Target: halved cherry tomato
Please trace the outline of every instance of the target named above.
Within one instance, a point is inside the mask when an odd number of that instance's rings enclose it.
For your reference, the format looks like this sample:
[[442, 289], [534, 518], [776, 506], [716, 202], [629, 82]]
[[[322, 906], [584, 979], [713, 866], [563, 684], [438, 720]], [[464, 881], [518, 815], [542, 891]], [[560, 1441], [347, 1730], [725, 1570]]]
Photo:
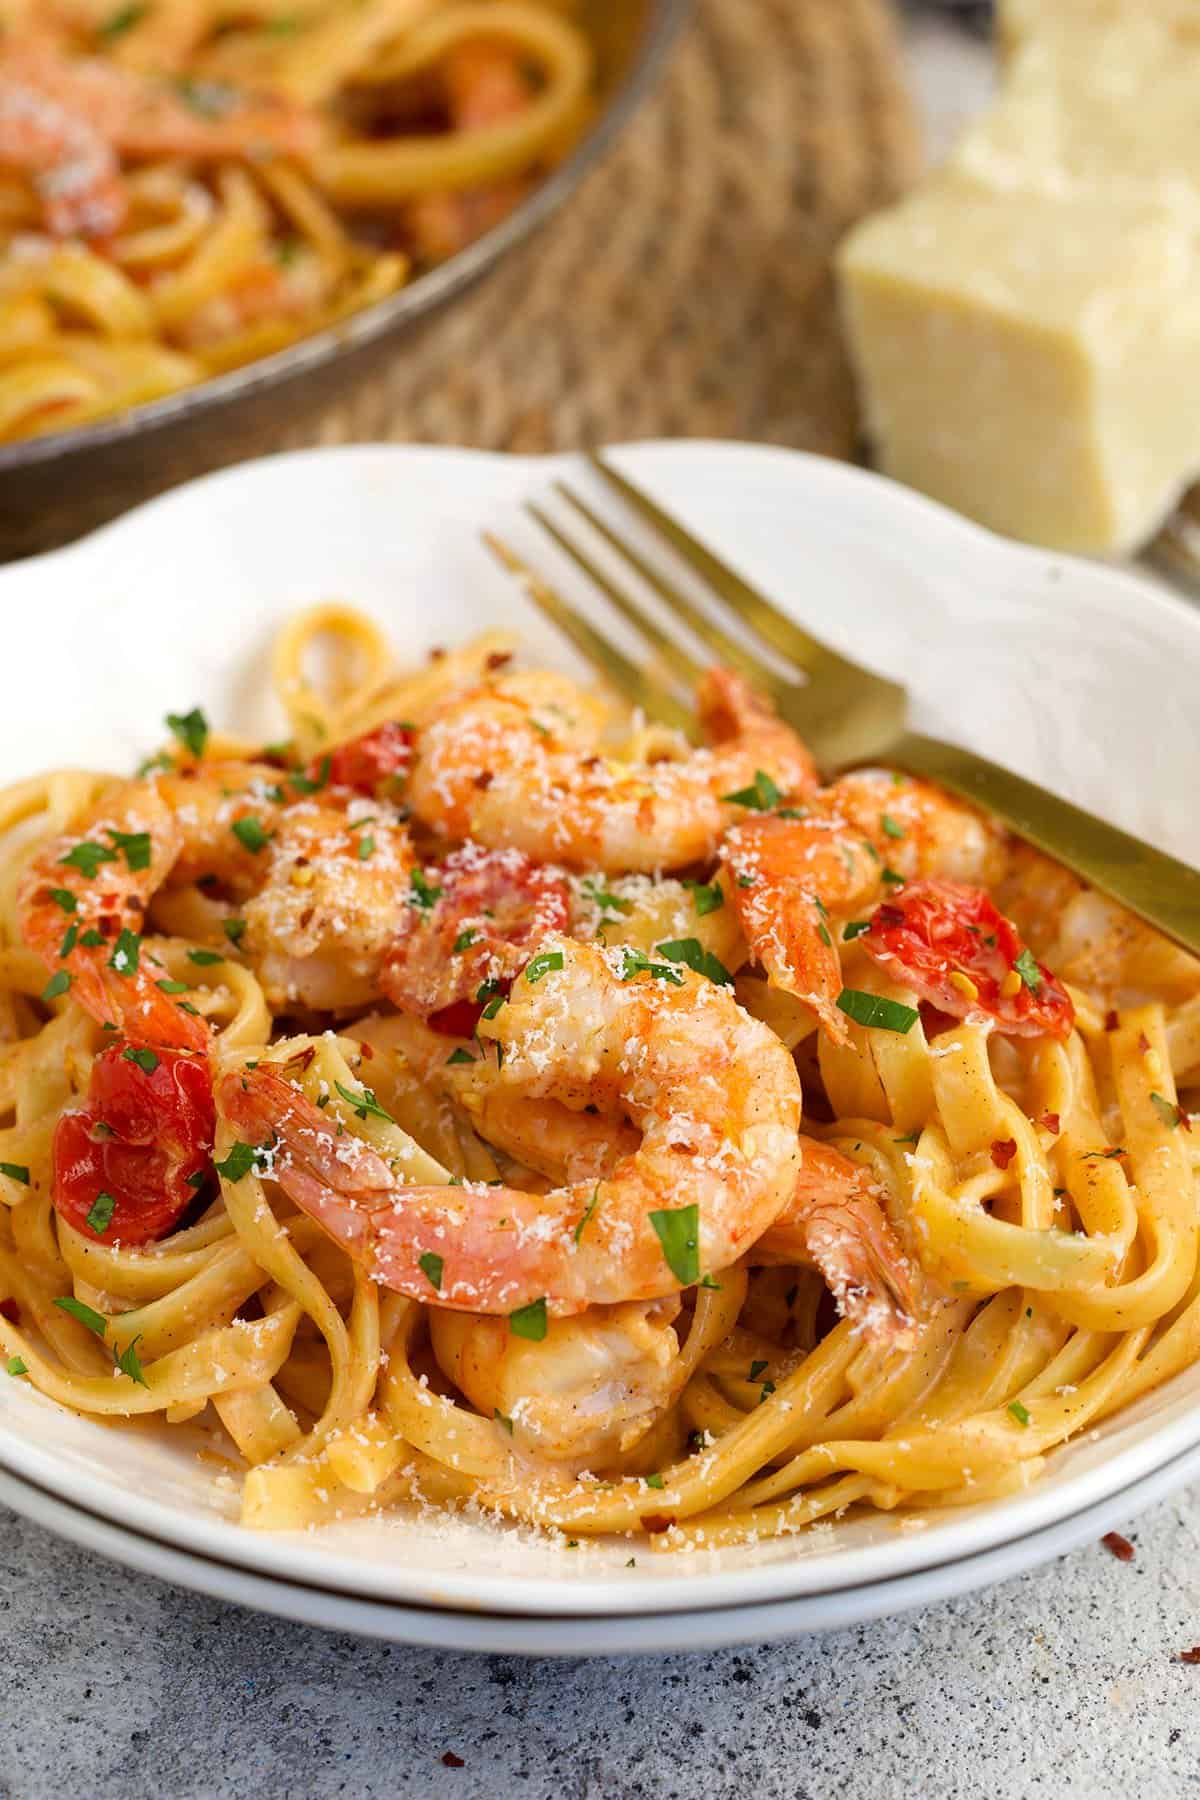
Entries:
[[410, 765], [415, 734], [413, 726], [393, 721], [386, 721], [372, 731], [337, 747], [327, 754], [328, 768], [326, 772], [326, 756], [318, 757], [307, 771], [310, 779], [321, 781], [325, 777], [331, 786], [350, 788], [368, 795], [375, 795], [383, 783], [407, 773]]
[[[209, 1164], [215, 1128], [215, 1114], [209, 1066], [203, 1057], [165, 1048], [149, 1049], [118, 1041], [105, 1050], [93, 1065], [87, 1107], [61, 1116], [53, 1140], [53, 1199], [60, 1214], [79, 1231], [102, 1242], [140, 1245], [164, 1238], [195, 1199]], [[101, 1231], [87, 1223], [89, 1213], [102, 1217], [108, 1203], [93, 1211], [101, 1194], [112, 1196], [111, 1216]]]
[[423, 894], [437, 894], [430, 905], [408, 905], [383, 970], [383, 989], [398, 1007], [426, 1018], [435, 1029], [452, 1036], [471, 1036], [489, 996], [507, 993], [513, 979], [548, 932], [566, 930], [570, 915], [570, 889], [564, 876], [512, 850], [490, 851], [470, 843], [449, 856], [435, 877], [427, 875]]
[[947, 881], [931, 880], [911, 883], [895, 891], [876, 910], [859, 941], [880, 967], [904, 982], [924, 1000], [951, 1017], [991, 1023], [1000, 1032], [1011, 1035], [1049, 1035], [1065, 1039], [1075, 1021], [1072, 1000], [1054, 975], [1035, 959], [983, 889]]

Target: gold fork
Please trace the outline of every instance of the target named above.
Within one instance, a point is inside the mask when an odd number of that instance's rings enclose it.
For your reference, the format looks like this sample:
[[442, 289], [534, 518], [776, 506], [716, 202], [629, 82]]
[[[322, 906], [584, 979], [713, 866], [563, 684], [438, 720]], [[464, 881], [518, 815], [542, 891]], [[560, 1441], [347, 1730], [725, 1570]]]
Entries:
[[[706, 611], [564, 483], [556, 490], [713, 656], [745, 675], [804, 738], [827, 777], [855, 764], [880, 763], [931, 779], [995, 815], [1015, 831], [1188, 949], [1200, 954], [1200, 872], [973, 752], [907, 730], [907, 691], [822, 645], [604, 459], [593, 455], [589, 463], [620, 497], [705, 583], [712, 596], [794, 673], [785, 674]], [[654, 720], [691, 732], [695, 719], [685, 699], [704, 666], [567, 531], [535, 503], [527, 504], [531, 516], [618, 611], [654, 654], [645, 665], [630, 658], [503, 541], [488, 533], [484, 541], [507, 569], [521, 578], [527, 594], [613, 686]]]

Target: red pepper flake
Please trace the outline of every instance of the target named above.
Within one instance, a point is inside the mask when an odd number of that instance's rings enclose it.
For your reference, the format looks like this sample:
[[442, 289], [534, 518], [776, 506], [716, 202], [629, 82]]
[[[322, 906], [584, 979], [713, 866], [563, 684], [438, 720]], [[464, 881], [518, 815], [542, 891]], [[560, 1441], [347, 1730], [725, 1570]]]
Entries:
[[1014, 1139], [992, 1141], [990, 1149], [991, 1158], [996, 1167], [1006, 1170], [1017, 1154], [1017, 1145]]
[[478, 773], [474, 779], [473, 784], [477, 790], [486, 791], [492, 784], [494, 780], [494, 773], [488, 770], [483, 770]]
[[20, 1322], [20, 1316], [18, 1304], [15, 1298], [9, 1297], [0, 1302], [0, 1316], [9, 1323], [19, 1326]]
[[441, 1761], [445, 1767], [457, 1769], [465, 1766], [465, 1760], [453, 1752], [449, 1750], [442, 1754]]
[[1151, 1045], [1145, 1033], [1141, 1031], [1137, 1041], [1139, 1050], [1144, 1054], [1149, 1052]]
[[315, 1059], [316, 1049], [310, 1044], [290, 1058], [285, 1066], [290, 1069], [307, 1070]]
[[1200, 1644], [1179, 1652], [1175, 1660], [1183, 1664], [1200, 1665]]
[[1061, 1118], [1057, 1112], [1044, 1112], [1036, 1122], [1041, 1125], [1055, 1135], [1059, 1134], [1061, 1127]]
[[1119, 1015], [1115, 1009], [1111, 1009], [1105, 1013], [1104, 1028], [1106, 1032], [1112, 1032], [1119, 1028]]
[[360, 1040], [359, 1046], [361, 1055], [363, 1059], [368, 1061], [373, 1060], [375, 1053], [372, 1046], [368, 1042]]
[[644, 1514], [640, 1521], [642, 1529], [649, 1534], [654, 1535], [663, 1533], [673, 1528], [676, 1522], [675, 1516], [659, 1513]]
[[1125, 1563], [1131, 1562], [1135, 1557], [1135, 1548], [1131, 1541], [1123, 1535], [1115, 1531], [1104, 1534], [1101, 1541], [1104, 1547], [1118, 1560]]
[[511, 663], [513, 659], [513, 653], [509, 651], [491, 651], [485, 659], [485, 667], [489, 670], [497, 670]]

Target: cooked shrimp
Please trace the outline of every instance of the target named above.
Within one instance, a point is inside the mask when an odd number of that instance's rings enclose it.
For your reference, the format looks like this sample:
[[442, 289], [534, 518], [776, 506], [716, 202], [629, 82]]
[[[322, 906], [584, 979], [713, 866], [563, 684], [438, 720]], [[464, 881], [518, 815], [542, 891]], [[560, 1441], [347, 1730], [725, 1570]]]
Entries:
[[103, 135], [87, 120], [33, 84], [6, 76], [0, 67], [0, 170], [11, 169], [29, 177], [43, 212], [46, 230], [55, 237], [110, 238], [121, 228], [128, 209], [128, 196], [121, 176], [118, 155]]
[[791, 1199], [751, 1252], [752, 1261], [816, 1267], [833, 1295], [842, 1314], [871, 1341], [892, 1348], [910, 1344], [918, 1311], [918, 1272], [901, 1245], [883, 1207], [881, 1194], [864, 1169], [835, 1149], [804, 1136], [802, 1166]]
[[515, 1335], [504, 1320], [431, 1308], [429, 1318], [432, 1344], [439, 1367], [485, 1417], [499, 1417], [518, 1446], [547, 1461], [593, 1470], [607, 1468], [636, 1444], [676, 1397], [682, 1378], [676, 1322], [680, 1302], [673, 1296], [653, 1301], [591, 1308], [576, 1317], [549, 1319], [545, 1338], [537, 1343]]
[[160, 987], [157, 963], [142, 951], [140, 934], [148, 905], [167, 881], [216, 880], [231, 899], [245, 904], [245, 946], [271, 997], [325, 1009], [360, 1004], [371, 998], [393, 927], [396, 897], [411, 860], [405, 831], [387, 806], [344, 795], [344, 805], [304, 798], [287, 803], [277, 770], [251, 764], [222, 761], [112, 785], [80, 828], [42, 849], [23, 878], [18, 900], [23, 937], [56, 974], [64, 974], [73, 997], [100, 1022], [113, 1022], [138, 1042], [201, 1048], [209, 1041], [206, 1026]]
[[455, 838], [471, 837], [489, 846], [515, 848], [540, 861], [615, 872], [646, 872], [683, 867], [709, 858], [740, 809], [728, 796], [757, 784], [784, 797], [808, 793], [815, 785], [814, 763], [802, 743], [735, 675], [716, 669], [707, 675], [698, 698], [699, 713], [714, 743], [677, 762], [622, 764], [599, 753], [597, 735], [582, 733], [576, 717], [530, 703], [520, 678], [505, 678], [450, 700], [422, 734], [408, 796], [418, 818]]
[[600, 1181], [571, 1182], [540, 1197], [502, 1186], [405, 1187], [360, 1139], [332, 1131], [322, 1112], [264, 1063], [220, 1081], [218, 1112], [254, 1145], [274, 1140], [273, 1178], [386, 1287], [457, 1310], [503, 1314], [545, 1304], [554, 1315], [575, 1313], [590, 1305], [665, 1297], [734, 1262], [771, 1224], [793, 1189], [798, 1170], [799, 1081], [791, 1057], [770, 1030], [744, 1012], [726, 989], [675, 968], [664, 982], [624, 953], [553, 936], [529, 965], [496, 1018], [480, 1025], [504, 1051], [499, 1080], [511, 1091], [627, 1116], [642, 1133], [640, 1145]]
[[45, 39], [10, 35], [0, 56], [0, 76], [47, 102], [113, 153], [137, 158], [170, 157], [211, 160], [261, 155], [265, 152], [303, 156], [318, 148], [323, 128], [314, 112], [295, 103], [271, 96], [249, 95], [222, 82], [182, 84], [145, 75], [101, 58], [70, 58]]
[[878, 770], [850, 774], [814, 794], [803, 817], [760, 816], [738, 823], [725, 836], [720, 855], [731, 876], [730, 890], [750, 947], [773, 983], [811, 1005], [834, 1042], [844, 1042], [847, 1026], [835, 1003], [841, 988], [839, 952], [826, 918], [872, 904], [893, 875], [908, 880], [933, 874], [990, 886], [1003, 870], [1006, 851], [1005, 835], [981, 814], [931, 784]]
[[[518, 55], [508, 45], [481, 41], [461, 43], [445, 60], [441, 71], [446, 95], [448, 121], [452, 130], [466, 131], [499, 124], [524, 112], [534, 96]], [[472, 191], [431, 193], [413, 198], [405, 209], [406, 236], [415, 253], [429, 263], [446, 260], [506, 217], [530, 189], [531, 179], [514, 179]]]

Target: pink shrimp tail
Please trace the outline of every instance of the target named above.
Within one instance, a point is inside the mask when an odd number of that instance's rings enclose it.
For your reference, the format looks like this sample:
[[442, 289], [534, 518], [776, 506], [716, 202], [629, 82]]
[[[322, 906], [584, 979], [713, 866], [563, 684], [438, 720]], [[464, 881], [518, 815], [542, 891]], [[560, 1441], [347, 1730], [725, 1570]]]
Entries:
[[842, 1312], [871, 1343], [888, 1350], [912, 1348], [920, 1307], [917, 1274], [884, 1210], [879, 1196], [864, 1171], [834, 1149], [805, 1141], [803, 1165], [789, 1206], [759, 1243], [772, 1259], [792, 1260], [818, 1269]]

